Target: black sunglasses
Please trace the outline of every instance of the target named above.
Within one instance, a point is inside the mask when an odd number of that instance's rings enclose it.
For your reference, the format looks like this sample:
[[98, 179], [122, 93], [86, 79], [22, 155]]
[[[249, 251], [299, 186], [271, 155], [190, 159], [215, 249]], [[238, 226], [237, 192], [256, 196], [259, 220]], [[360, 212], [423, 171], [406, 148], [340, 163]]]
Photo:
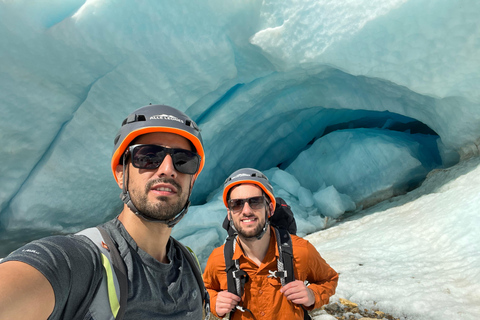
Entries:
[[188, 150], [176, 148], [167, 148], [162, 146], [149, 144], [137, 144], [129, 147], [128, 149], [132, 156], [132, 164], [135, 168], [144, 169], [157, 169], [162, 163], [167, 154], [170, 154], [175, 169], [179, 172], [186, 174], [194, 174], [198, 171], [201, 161], [201, 157], [194, 152]]
[[250, 208], [254, 210], [258, 210], [262, 208], [266, 205], [266, 201], [264, 196], [262, 195], [263, 196], [259, 196], [243, 199], [231, 199], [228, 201], [228, 205], [229, 209], [236, 213], [242, 211], [246, 202], [248, 202]]

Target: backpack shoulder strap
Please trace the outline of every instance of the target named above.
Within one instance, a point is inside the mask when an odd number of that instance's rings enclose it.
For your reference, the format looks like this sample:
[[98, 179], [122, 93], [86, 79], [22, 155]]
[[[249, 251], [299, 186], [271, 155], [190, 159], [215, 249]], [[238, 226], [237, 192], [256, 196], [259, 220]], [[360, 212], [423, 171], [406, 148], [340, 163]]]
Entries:
[[117, 315], [115, 319], [118, 320], [122, 320], [126, 309], [128, 293], [128, 280], [126, 268], [125, 264], [118, 250], [117, 246], [109, 235], [104, 228], [98, 226], [97, 228], [101, 234], [107, 246], [110, 250], [111, 259], [113, 263], [113, 267], [117, 276], [117, 279], [119, 283], [120, 291], [120, 308]]
[[[227, 276], [227, 283], [228, 291], [242, 298], [245, 285], [249, 278], [248, 275], [245, 271], [240, 269], [239, 260], [234, 260], [233, 257], [236, 241], [238, 236], [236, 233], [228, 236], [225, 242], [224, 249], [224, 256], [226, 268], [225, 269]], [[231, 318], [233, 313], [237, 310], [239, 310], [242, 312], [250, 312], [253, 316], [252, 312], [248, 309], [237, 305], [235, 309], [229, 313], [229, 317]]]
[[226, 268], [225, 270], [227, 274], [227, 281], [228, 291], [235, 294], [240, 297], [242, 297], [245, 284], [248, 280], [248, 274], [244, 271], [240, 269], [239, 265], [239, 261], [232, 258], [234, 253], [236, 240], [238, 235], [235, 234], [228, 237], [225, 242], [224, 249], [224, 256]]
[[235, 236], [233, 235], [232, 235], [228, 237], [227, 238], [224, 245], [224, 254], [225, 264], [226, 268], [225, 269], [227, 276], [227, 281], [228, 291], [230, 292], [238, 295], [233, 274], [235, 270], [235, 262], [233, 261], [234, 241]]
[[279, 278], [282, 286], [294, 280], [293, 265], [293, 252], [291, 238], [290, 234], [287, 230], [281, 229], [274, 227], [274, 230], [279, 253], [279, 257], [277, 260], [277, 271], [269, 271], [270, 275], [267, 277], [272, 277]]
[[202, 299], [204, 303], [205, 313], [205, 319], [208, 319], [210, 316], [210, 304], [209, 295], [207, 290], [204, 284], [202, 275], [200, 262], [192, 249], [184, 245], [177, 240], [175, 238], [171, 237], [176, 246], [180, 248], [190, 265], [193, 271], [202, 295]]
[[277, 245], [279, 250], [281, 262], [283, 263], [283, 267], [286, 272], [285, 278], [285, 284], [295, 280], [294, 276], [293, 259], [293, 254], [292, 243], [290, 234], [287, 230], [280, 228], [274, 228], [276, 235]]
[[[285, 284], [291, 282], [295, 280], [294, 276], [293, 257], [293, 249], [291, 237], [290, 233], [286, 230], [282, 228], [273, 228], [275, 229], [278, 248], [279, 250], [281, 262], [283, 265], [284, 271], [286, 271], [286, 274], [283, 280]], [[304, 320], [310, 320], [311, 318], [306, 309], [302, 306], [303, 311], [304, 309]], [[284, 285], [282, 281], [282, 286]]]
[[[100, 227], [95, 227], [80, 231], [75, 235], [82, 235], [88, 237], [99, 249], [101, 254], [101, 258], [105, 276], [100, 286], [104, 286], [104, 289], [100, 288], [95, 295], [91, 305], [90, 310], [96, 314], [99, 319], [114, 319], [119, 320], [123, 319], [126, 307], [128, 292], [128, 283], [126, 269], [125, 265], [114, 242], [105, 230]], [[105, 308], [105, 304], [109, 304], [111, 308]]]

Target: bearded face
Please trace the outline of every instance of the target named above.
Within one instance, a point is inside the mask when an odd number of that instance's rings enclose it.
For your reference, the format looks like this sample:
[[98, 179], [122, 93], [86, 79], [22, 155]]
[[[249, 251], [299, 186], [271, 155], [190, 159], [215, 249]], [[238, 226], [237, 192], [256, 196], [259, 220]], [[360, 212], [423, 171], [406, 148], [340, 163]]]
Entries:
[[243, 184], [232, 188], [230, 195], [230, 199], [243, 200], [244, 202], [243, 207], [238, 210], [233, 210], [229, 209], [228, 213], [230, 222], [234, 227], [239, 235], [243, 240], [257, 239], [257, 236], [261, 234], [266, 223], [268, 206], [265, 200], [262, 201], [262, 206], [255, 205], [253, 209], [247, 199], [261, 197], [264, 199], [263, 191], [257, 186], [253, 184]]
[[[125, 179], [132, 202], [139, 211], [145, 216], [154, 219], [165, 220], [169, 220], [175, 217], [183, 208], [188, 200], [194, 181], [194, 175], [179, 172], [175, 169], [171, 155], [167, 154], [157, 168], [151, 169], [145, 169], [135, 168], [130, 162], [127, 164], [128, 168]], [[191, 145], [187, 139], [176, 134], [161, 132], [156, 132], [143, 135], [135, 140], [135, 144], [154, 144], [168, 148], [184, 149], [191, 151], [192, 149]], [[122, 174], [122, 166], [118, 166], [117, 172]], [[118, 181], [123, 181], [122, 176], [118, 176]]]
[[[130, 188], [131, 199], [136, 208], [144, 215], [150, 218], [161, 220], [169, 220], [174, 218], [184, 207], [188, 199], [188, 190], [184, 190], [181, 186], [172, 179], [161, 178], [149, 181], [143, 190], [131, 187]], [[154, 200], [149, 200], [149, 193], [153, 190], [164, 192], [172, 192], [169, 190], [176, 190], [176, 197], [168, 196], [156, 195]], [[167, 185], [171, 185], [168, 187], [164, 187]]]

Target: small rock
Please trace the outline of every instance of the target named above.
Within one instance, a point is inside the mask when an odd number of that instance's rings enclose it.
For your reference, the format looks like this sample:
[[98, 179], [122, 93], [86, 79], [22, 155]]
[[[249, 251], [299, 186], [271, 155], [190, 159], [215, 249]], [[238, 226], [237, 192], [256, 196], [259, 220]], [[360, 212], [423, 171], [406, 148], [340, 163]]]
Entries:
[[375, 311], [376, 316], [377, 314], [377, 319], [381, 319], [385, 317], [385, 313], [381, 311]]
[[354, 307], [352, 308], [351, 308], [350, 312], [355, 313], [360, 313], [360, 311], [358, 307]]
[[326, 306], [325, 305], [325, 310], [331, 314], [334, 313], [341, 311], [342, 309], [337, 303], [334, 303], [330, 304]]
[[348, 307], [356, 307], [359, 305], [346, 299], [340, 298], [340, 303]]

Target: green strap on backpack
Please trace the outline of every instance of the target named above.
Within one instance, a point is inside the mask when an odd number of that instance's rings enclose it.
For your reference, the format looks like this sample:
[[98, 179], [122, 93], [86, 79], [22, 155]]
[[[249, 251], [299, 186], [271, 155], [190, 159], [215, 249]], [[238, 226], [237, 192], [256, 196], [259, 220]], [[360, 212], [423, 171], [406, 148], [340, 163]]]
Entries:
[[[122, 320], [126, 309], [128, 292], [128, 281], [126, 269], [123, 259], [122, 259], [115, 243], [105, 230], [101, 227], [94, 227], [81, 231], [76, 235], [83, 235], [89, 238], [100, 250], [103, 267], [104, 267], [105, 275], [100, 287], [95, 296], [89, 309], [90, 313], [96, 315], [95, 319], [116, 320]], [[191, 249], [185, 246], [172, 237], [173, 242], [181, 249], [188, 262], [191, 266], [200, 289], [205, 310], [206, 320], [210, 315], [210, 306], [208, 293], [204, 285], [201, 271], [201, 267], [197, 257]], [[109, 304], [110, 308], [105, 308], [105, 304]]]

